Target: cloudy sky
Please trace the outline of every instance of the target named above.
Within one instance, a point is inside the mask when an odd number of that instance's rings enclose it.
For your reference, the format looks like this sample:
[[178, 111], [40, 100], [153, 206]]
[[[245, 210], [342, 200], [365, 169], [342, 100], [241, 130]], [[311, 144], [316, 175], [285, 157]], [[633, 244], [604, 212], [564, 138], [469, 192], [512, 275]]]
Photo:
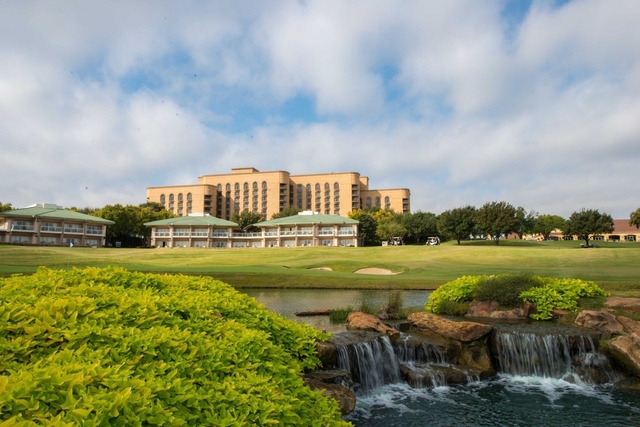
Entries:
[[144, 203], [148, 186], [196, 183], [199, 175], [230, 172], [233, 167], [253, 166], [260, 170], [286, 170], [294, 174], [357, 171], [370, 177], [371, 188], [408, 187], [412, 194], [412, 209], [439, 213], [449, 208], [501, 200], [530, 209], [566, 216], [583, 207], [599, 209], [621, 219], [640, 206], [640, 3], [636, 0], [592, 0], [310, 1], [3, 1], [0, 22], [0, 201], [19, 207], [46, 201], [76, 207]]

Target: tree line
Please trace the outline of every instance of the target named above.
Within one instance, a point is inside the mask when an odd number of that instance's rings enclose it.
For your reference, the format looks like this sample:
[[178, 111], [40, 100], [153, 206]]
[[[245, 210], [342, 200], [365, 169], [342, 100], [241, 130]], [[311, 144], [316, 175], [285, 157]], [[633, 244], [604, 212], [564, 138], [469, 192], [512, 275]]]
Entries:
[[[588, 245], [594, 234], [613, 232], [613, 217], [596, 209], [582, 209], [573, 213], [566, 219], [559, 215], [542, 214], [520, 207], [515, 207], [504, 201], [487, 202], [479, 208], [469, 205], [448, 210], [438, 215], [430, 212], [399, 213], [377, 207], [351, 211], [348, 216], [359, 221], [359, 235], [364, 245], [370, 246], [377, 245], [394, 237], [400, 237], [407, 243], [422, 244], [430, 237], [439, 237], [442, 241], [454, 240], [458, 243], [473, 238], [489, 238], [499, 245], [500, 240], [510, 235], [516, 235], [520, 238], [529, 234], [539, 234], [546, 240], [554, 230], [561, 230], [564, 235], [577, 236]], [[114, 247], [118, 241], [122, 247], [149, 246], [151, 228], [144, 226], [147, 222], [175, 217], [159, 203], [149, 202], [138, 205], [107, 205], [101, 208], [69, 208], [75, 211], [114, 221], [115, 225], [107, 227], [106, 244]], [[253, 225], [263, 220], [263, 216], [259, 213], [248, 211], [234, 213], [231, 218], [242, 230], [255, 231]], [[290, 205], [281, 212], [273, 214], [271, 219], [295, 215], [301, 211]], [[630, 214], [629, 224], [640, 229], [640, 207]], [[0, 212], [14, 209], [10, 203], [0, 203]]]

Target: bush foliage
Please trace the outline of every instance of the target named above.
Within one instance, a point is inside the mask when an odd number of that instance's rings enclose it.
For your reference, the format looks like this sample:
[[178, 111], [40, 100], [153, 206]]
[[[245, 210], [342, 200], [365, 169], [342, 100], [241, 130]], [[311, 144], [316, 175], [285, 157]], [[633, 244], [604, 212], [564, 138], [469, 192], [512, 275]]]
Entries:
[[517, 306], [528, 300], [537, 308], [537, 313], [530, 315], [535, 320], [547, 320], [552, 318], [552, 309], [563, 309], [573, 311], [577, 311], [579, 297], [590, 297], [607, 296], [608, 294], [593, 282], [576, 279], [562, 278], [545, 278], [537, 276], [524, 274], [507, 274], [492, 276], [464, 276], [443, 285], [433, 292], [425, 306], [426, 310], [432, 313], [458, 315], [463, 314], [471, 300], [491, 300], [498, 301], [502, 306], [511, 307]]
[[341, 420], [337, 404], [303, 385], [299, 372], [319, 365], [313, 341], [329, 337], [325, 334], [267, 311], [265, 307], [221, 282], [201, 277], [131, 273], [119, 268], [93, 268], [59, 271], [42, 268], [32, 276], [15, 276], [0, 280], [0, 426], [49, 426], [236, 425], [348, 425]]

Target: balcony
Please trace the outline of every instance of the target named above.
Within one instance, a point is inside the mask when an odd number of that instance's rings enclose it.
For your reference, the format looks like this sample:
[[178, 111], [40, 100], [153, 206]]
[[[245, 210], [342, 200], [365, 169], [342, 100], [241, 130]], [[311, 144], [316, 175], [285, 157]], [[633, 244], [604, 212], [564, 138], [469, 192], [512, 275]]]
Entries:
[[338, 234], [340, 236], [353, 236], [354, 234], [353, 230], [348, 230], [350, 231], [339, 231]]
[[212, 237], [217, 238], [227, 238], [228, 236], [228, 232], [226, 231], [214, 231], [212, 235]]
[[333, 236], [334, 234], [334, 232], [332, 231], [320, 231], [319, 230], [318, 235], [323, 236]]
[[34, 230], [34, 226], [32, 225], [17, 225], [13, 224], [11, 228], [12, 231], [32, 231]]
[[102, 229], [87, 229], [86, 234], [89, 235], [101, 235], [103, 234]]
[[83, 228], [73, 227], [64, 227], [64, 233], [77, 234], [84, 234], [84, 230]]
[[240, 237], [246, 237], [251, 238], [262, 237], [262, 233], [260, 232], [245, 233], [239, 232], [233, 232], [232, 235], [233, 238]]
[[41, 226], [40, 229], [41, 232], [54, 232], [58, 233], [62, 232], [62, 227], [54, 226]]
[[170, 236], [170, 232], [168, 231], [157, 231], [154, 233], [154, 237], [168, 237]]
[[193, 237], [208, 237], [208, 232], [203, 232], [197, 231], [199, 232], [194, 232], [190, 235]]
[[191, 235], [190, 231], [182, 231], [174, 230], [173, 235], [175, 237], [188, 237]]
[[264, 236], [270, 237], [277, 236], [278, 236], [278, 232], [276, 231], [266, 231], [265, 233], [264, 231]]

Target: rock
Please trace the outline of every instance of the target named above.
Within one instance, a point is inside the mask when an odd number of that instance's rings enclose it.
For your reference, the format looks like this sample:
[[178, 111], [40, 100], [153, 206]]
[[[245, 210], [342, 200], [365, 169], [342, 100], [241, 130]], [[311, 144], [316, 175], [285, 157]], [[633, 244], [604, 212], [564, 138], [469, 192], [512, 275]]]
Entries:
[[616, 318], [623, 327], [624, 333], [634, 336], [634, 338], [640, 339], [640, 321], [636, 321], [625, 316], [617, 316]]
[[528, 318], [529, 315], [536, 312], [535, 306], [528, 301], [524, 303], [522, 307], [510, 310], [497, 310], [499, 303], [495, 301], [472, 301], [468, 309], [466, 316], [471, 317], [489, 318], [511, 320], [522, 320]]
[[337, 359], [336, 347], [334, 344], [326, 342], [316, 342], [315, 345], [318, 356], [322, 364], [322, 368], [329, 369], [335, 367]]
[[634, 311], [636, 310], [640, 310], [640, 298], [631, 298], [617, 297], [611, 296], [613, 297], [608, 297], [604, 305], [608, 307], [618, 308], [626, 310], [630, 310]]
[[375, 316], [360, 312], [351, 312], [348, 316], [346, 321], [348, 329], [354, 329], [370, 331], [375, 331], [387, 335], [392, 338], [398, 338], [400, 332], [388, 326]]
[[617, 320], [615, 316], [609, 313], [589, 310], [584, 310], [578, 314], [574, 322], [578, 326], [593, 330], [610, 334], [619, 334], [624, 332], [623, 325]]
[[318, 370], [306, 373], [304, 378], [309, 378], [321, 381], [324, 383], [335, 384], [341, 385], [350, 388], [353, 384], [351, 374], [349, 371], [337, 369], [330, 369], [326, 370]]
[[456, 340], [465, 343], [477, 340], [487, 336], [493, 330], [492, 326], [478, 323], [465, 321], [459, 322], [452, 321], [430, 313], [421, 312], [411, 313], [408, 318], [418, 329], [426, 329], [442, 336]]
[[488, 317], [499, 307], [499, 303], [495, 301], [475, 301], [475, 300], [470, 303], [466, 316], [471, 317]]
[[401, 365], [400, 368], [401, 373], [406, 382], [413, 388], [434, 387], [448, 385], [466, 384], [470, 382], [490, 377], [483, 372], [473, 369], [463, 368], [451, 365], [424, 365]]
[[627, 371], [637, 377], [640, 377], [640, 340], [635, 339], [631, 336], [623, 335], [609, 341], [608, 346], [609, 352], [614, 360], [619, 364], [625, 367]]
[[356, 397], [352, 390], [346, 387], [336, 384], [326, 383], [314, 378], [304, 377], [304, 383], [312, 389], [322, 391], [324, 396], [332, 398], [338, 402], [342, 415], [346, 415], [350, 413], [355, 409], [356, 401]]
[[571, 312], [567, 310], [561, 309], [552, 309], [552, 313], [551, 311], [552, 317], [554, 319], [560, 319], [564, 317], [569, 315]]

